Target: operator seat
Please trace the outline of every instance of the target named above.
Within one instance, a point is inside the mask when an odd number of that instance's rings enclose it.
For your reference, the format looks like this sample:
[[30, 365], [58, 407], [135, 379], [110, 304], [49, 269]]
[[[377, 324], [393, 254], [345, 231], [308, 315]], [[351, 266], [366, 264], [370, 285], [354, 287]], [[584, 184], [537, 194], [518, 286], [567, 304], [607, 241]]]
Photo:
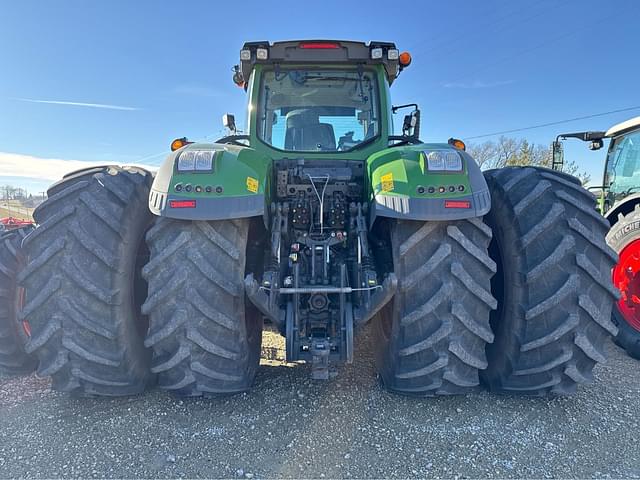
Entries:
[[285, 150], [312, 151], [318, 150], [318, 144], [321, 150], [336, 150], [336, 145], [335, 136], [332, 124], [320, 123], [318, 115], [308, 110], [299, 109], [289, 112], [286, 116], [286, 123], [285, 146]]

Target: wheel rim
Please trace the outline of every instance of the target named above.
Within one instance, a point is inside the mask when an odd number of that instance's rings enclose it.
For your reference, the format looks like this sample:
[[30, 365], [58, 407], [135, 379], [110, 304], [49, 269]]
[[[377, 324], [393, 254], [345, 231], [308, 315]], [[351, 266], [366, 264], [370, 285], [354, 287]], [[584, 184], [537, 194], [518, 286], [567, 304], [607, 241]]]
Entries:
[[618, 309], [626, 322], [635, 330], [640, 331], [640, 240], [635, 240], [628, 245], [620, 252], [619, 261], [613, 270], [613, 281], [614, 285], [621, 293], [621, 297], [617, 303]]

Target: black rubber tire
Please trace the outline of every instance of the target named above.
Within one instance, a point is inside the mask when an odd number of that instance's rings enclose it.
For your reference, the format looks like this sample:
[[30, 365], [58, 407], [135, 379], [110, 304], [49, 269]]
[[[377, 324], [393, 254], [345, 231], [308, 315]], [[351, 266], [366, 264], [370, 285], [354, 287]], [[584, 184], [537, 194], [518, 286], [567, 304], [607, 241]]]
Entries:
[[24, 266], [25, 260], [21, 250], [22, 241], [34, 228], [34, 226], [27, 226], [0, 233], [0, 373], [7, 375], [21, 375], [33, 372], [37, 366], [37, 361], [35, 357], [26, 353], [24, 347], [27, 341], [27, 336], [21, 323], [17, 318], [17, 310], [19, 306], [19, 290], [17, 286], [17, 274]]
[[247, 241], [249, 229], [249, 219], [214, 221], [187, 221], [159, 218], [147, 235], [151, 258], [142, 271], [149, 284], [149, 296], [142, 309], [150, 317], [150, 329], [145, 344], [153, 349], [152, 371], [158, 374], [158, 386], [183, 396], [194, 396], [237, 393], [248, 390], [253, 383], [259, 363], [262, 332], [262, 316], [245, 300], [244, 285]]
[[605, 340], [618, 331], [610, 319], [612, 306], [617, 293], [611, 282], [611, 269], [618, 256], [604, 243], [608, 224], [596, 210], [595, 197], [580, 185], [579, 180], [569, 175], [544, 168], [522, 167], [509, 167], [485, 172], [492, 199], [492, 209], [485, 219], [495, 234], [489, 251], [499, 267], [492, 283], [492, 290], [499, 303], [498, 309], [491, 314], [491, 323], [495, 336], [495, 342], [487, 347], [489, 366], [480, 376], [492, 391], [534, 395], [575, 393], [577, 384], [591, 382], [594, 365], [605, 360]]
[[136, 276], [136, 271], [144, 261], [144, 235], [152, 218], [147, 206], [152, 175], [140, 168], [111, 166], [82, 171], [67, 177], [50, 188], [47, 200], [34, 211], [34, 218], [39, 225], [22, 243], [29, 262], [19, 277], [25, 292], [25, 304], [18, 317], [29, 322], [32, 334], [26, 346], [27, 351], [35, 353], [39, 360], [38, 374], [52, 377], [54, 389], [80, 395], [96, 395], [115, 396], [141, 393], [153, 379], [149, 369], [151, 352], [142, 345], [147, 326], [146, 319], [140, 315], [139, 306], [145, 296], [144, 287]]
[[612, 319], [618, 328], [618, 334], [615, 338], [615, 343], [626, 351], [627, 354], [633, 358], [640, 360], [640, 332], [631, 327], [621, 315], [618, 309], [614, 306]]
[[390, 390], [405, 394], [423, 396], [461, 394], [476, 390], [479, 384], [478, 370], [486, 368], [485, 344], [494, 340], [489, 324], [489, 311], [496, 307], [496, 301], [490, 292], [490, 281], [497, 268], [487, 252], [492, 232], [480, 217], [468, 220], [444, 222], [394, 221], [391, 225], [391, 240], [394, 270], [398, 278], [398, 290], [393, 298], [373, 320], [376, 365], [384, 386]]
[[[613, 250], [619, 254], [625, 246], [636, 240], [640, 239], [640, 204], [635, 206], [634, 210], [626, 215], [619, 214], [617, 221], [611, 228], [606, 238], [609, 245]], [[612, 313], [612, 319], [618, 328], [618, 334], [615, 339], [615, 343], [625, 350], [633, 358], [640, 359], [640, 331], [635, 329], [624, 319], [617, 306], [614, 306]]]

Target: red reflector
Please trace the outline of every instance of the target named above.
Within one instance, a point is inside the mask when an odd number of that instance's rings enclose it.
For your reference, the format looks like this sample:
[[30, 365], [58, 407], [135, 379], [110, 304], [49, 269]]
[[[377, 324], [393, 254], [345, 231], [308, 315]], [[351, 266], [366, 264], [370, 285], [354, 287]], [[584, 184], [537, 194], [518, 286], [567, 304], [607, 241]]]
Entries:
[[471, 204], [470, 201], [461, 201], [449, 200], [445, 200], [445, 208], [471, 208]]
[[338, 43], [320, 42], [307, 42], [299, 44], [299, 48], [308, 49], [337, 49], [341, 47]]
[[196, 200], [170, 200], [169, 204], [171, 208], [195, 208], [196, 206]]

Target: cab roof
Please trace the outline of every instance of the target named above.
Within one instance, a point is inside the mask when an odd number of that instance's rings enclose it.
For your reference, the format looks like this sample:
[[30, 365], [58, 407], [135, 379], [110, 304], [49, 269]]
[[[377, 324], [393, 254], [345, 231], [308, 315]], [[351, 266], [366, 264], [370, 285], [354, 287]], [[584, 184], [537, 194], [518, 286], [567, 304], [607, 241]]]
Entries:
[[[262, 64], [282, 65], [291, 64], [309, 64], [384, 65], [389, 85], [396, 79], [401, 69], [398, 57], [398, 51], [394, 43], [390, 42], [372, 41], [368, 44], [363, 42], [338, 40], [291, 40], [271, 43], [267, 41], [255, 42], [246, 42], [243, 46], [241, 52], [241, 71], [244, 79], [248, 79], [255, 64]], [[258, 50], [262, 50], [258, 56]]]
[[640, 127], [640, 116], [628, 120], [620, 123], [613, 126], [606, 132], [605, 137], [613, 137], [625, 133], [629, 131]]

